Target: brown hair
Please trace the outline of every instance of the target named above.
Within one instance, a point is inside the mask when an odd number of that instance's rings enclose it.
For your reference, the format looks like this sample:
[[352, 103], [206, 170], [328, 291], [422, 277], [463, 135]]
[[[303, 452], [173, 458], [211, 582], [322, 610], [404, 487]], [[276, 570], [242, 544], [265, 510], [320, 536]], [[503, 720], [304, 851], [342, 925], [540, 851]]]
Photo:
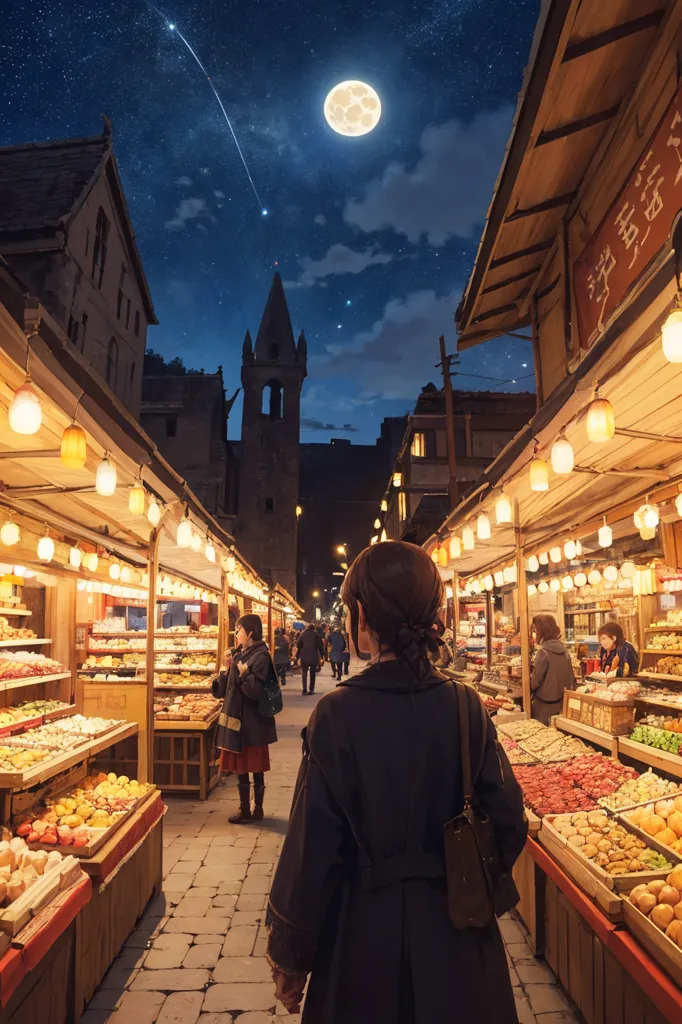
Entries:
[[597, 631], [597, 636], [606, 635], [610, 637], [616, 641], [616, 646], [619, 647], [623, 645], [625, 641], [625, 639], [622, 627], [616, 621], [609, 621], [602, 625]]
[[549, 614], [537, 614], [532, 621], [532, 627], [535, 631], [538, 643], [549, 640], [560, 639], [561, 635], [560, 629], [554, 617]]
[[443, 599], [443, 585], [435, 565], [420, 547], [401, 541], [387, 541], [365, 548], [350, 567], [342, 587], [342, 599], [350, 612], [352, 638], [357, 651], [359, 618], [358, 601], [362, 604], [368, 626], [376, 635], [381, 649], [390, 651], [407, 664], [420, 681], [430, 672], [429, 652], [436, 650], [435, 629]]

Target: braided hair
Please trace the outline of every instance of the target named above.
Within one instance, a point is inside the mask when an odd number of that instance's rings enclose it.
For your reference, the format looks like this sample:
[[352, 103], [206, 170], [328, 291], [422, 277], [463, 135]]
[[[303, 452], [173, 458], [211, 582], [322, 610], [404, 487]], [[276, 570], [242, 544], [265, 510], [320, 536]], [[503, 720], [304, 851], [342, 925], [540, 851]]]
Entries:
[[376, 636], [382, 653], [390, 652], [407, 665], [419, 681], [426, 677], [431, 669], [429, 654], [437, 653], [438, 618], [443, 602], [443, 585], [435, 565], [420, 547], [401, 541], [390, 541], [367, 547], [352, 564], [343, 584], [342, 598], [350, 614], [353, 643], [358, 650], [359, 602], [362, 606], [368, 626]]

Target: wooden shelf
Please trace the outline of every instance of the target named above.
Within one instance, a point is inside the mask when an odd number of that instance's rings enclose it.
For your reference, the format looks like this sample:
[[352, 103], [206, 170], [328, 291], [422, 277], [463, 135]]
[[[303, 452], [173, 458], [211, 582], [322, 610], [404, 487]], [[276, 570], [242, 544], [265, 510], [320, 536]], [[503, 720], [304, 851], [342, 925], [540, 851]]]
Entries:
[[0, 772], [0, 789], [11, 789], [15, 791], [29, 788], [48, 779], [116, 743], [138, 733], [138, 723], [122, 722], [119, 726], [67, 752], [57, 754], [43, 761], [27, 772]]
[[42, 676], [25, 677], [21, 679], [7, 680], [0, 681], [0, 692], [11, 689], [55, 681], [71, 677], [71, 672], [65, 672]]
[[0, 640], [0, 648], [27, 646], [51, 644], [53, 641], [49, 638], [26, 638], [24, 639], [16, 639]]
[[214, 674], [217, 670], [214, 668], [209, 668], [205, 667], [201, 668], [193, 668], [188, 666], [176, 665], [169, 666], [154, 666], [154, 672], [173, 673], [182, 673], [184, 672], [208, 675]]
[[207, 720], [164, 720], [154, 719], [154, 731], [199, 731], [201, 732], [206, 731], [213, 726], [218, 716], [218, 712]]
[[679, 711], [682, 715], [682, 704], [677, 704], [670, 701], [663, 697], [659, 699], [648, 696], [640, 696], [636, 695], [633, 699], [637, 702], [648, 704], [655, 706], [660, 706]]
[[645, 632], [675, 632], [682, 631], [682, 625], [671, 625], [657, 626], [652, 625], [645, 627]]
[[[186, 631], [155, 631], [154, 638], [195, 637], [210, 639], [217, 638], [217, 634], [207, 633], [203, 633], [188, 630]], [[91, 632], [91, 637], [103, 638], [105, 637], [116, 638], [147, 637], [147, 630], [135, 630], [133, 631], [111, 632]]]
[[615, 745], [618, 738], [591, 726], [571, 720], [561, 715], [557, 715], [552, 717], [552, 724], [559, 730], [570, 734], [585, 740], [601, 747], [610, 753], [614, 752]]
[[643, 654], [650, 654], [659, 655], [674, 656], [678, 655], [682, 656], [682, 648], [678, 649], [661, 649], [643, 648], [640, 653]]
[[0, 607], [0, 616], [31, 616], [32, 612], [31, 611], [14, 608], [8, 608]]
[[621, 736], [618, 740], [618, 752], [650, 766], [682, 779], [682, 757], [655, 748]]
[[650, 672], [643, 670], [639, 670], [634, 678], [640, 677], [653, 680], [662, 681], [673, 681], [682, 684], [682, 676], [678, 676], [660, 673]]
[[200, 686], [189, 684], [172, 684], [154, 683], [154, 690], [169, 692], [178, 691], [182, 692], [184, 691], [208, 693], [212, 691], [210, 686]]
[[[122, 648], [118, 647], [104, 648], [93, 648], [91, 647], [87, 649], [87, 654], [101, 655], [120, 656], [126, 654], [146, 654], [146, 648]], [[217, 652], [217, 643], [215, 647], [199, 648], [168, 648], [156, 651], [157, 654], [177, 654], [186, 655], [190, 653], [203, 654], [211, 654]]]

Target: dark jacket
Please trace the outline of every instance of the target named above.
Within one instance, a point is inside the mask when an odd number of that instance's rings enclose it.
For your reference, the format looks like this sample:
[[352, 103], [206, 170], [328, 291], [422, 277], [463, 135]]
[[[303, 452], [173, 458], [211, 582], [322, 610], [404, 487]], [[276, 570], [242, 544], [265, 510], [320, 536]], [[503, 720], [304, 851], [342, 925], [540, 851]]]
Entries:
[[[240, 721], [241, 719], [242, 748], [247, 747], [267, 745], [277, 742], [277, 733], [274, 718], [261, 716], [258, 712], [258, 704], [262, 690], [262, 683], [268, 679], [272, 672], [272, 664], [269, 651], [264, 641], [258, 641], [250, 647], [234, 656], [226, 680], [223, 672], [217, 681], [220, 688], [225, 684], [225, 694], [222, 711], [219, 717], [215, 742], [218, 747], [230, 749], [227, 738], [227, 724], [228, 710], [234, 707], [233, 695], [235, 691], [242, 696]], [[248, 663], [248, 670], [241, 678], [238, 669], [238, 663]]]
[[600, 646], [599, 650], [601, 671], [606, 672], [612, 672], [615, 667], [617, 678], [636, 675], [638, 671], [638, 656], [634, 646], [627, 640], [622, 646], [613, 648], [608, 652]]
[[575, 689], [575, 679], [569, 653], [561, 640], [555, 639], [541, 642], [537, 651], [530, 684], [532, 699], [531, 703], [532, 717], [548, 726], [552, 716], [562, 711], [564, 689]]
[[290, 657], [289, 643], [285, 635], [279, 635], [274, 637], [274, 645], [273, 662], [276, 666], [289, 665]]
[[[373, 665], [324, 696], [312, 715], [292, 807], [289, 828], [272, 886], [268, 915], [271, 930], [267, 952], [272, 962], [287, 972], [312, 972], [303, 1017], [304, 1024], [515, 1024], [517, 1019], [504, 949], [496, 922], [484, 929], [456, 931], [449, 921], [445, 880], [407, 872], [376, 887], [361, 869], [402, 855], [443, 854], [443, 827], [463, 806], [457, 699], [453, 685], [434, 671], [419, 686], [406, 666], [396, 661]], [[481, 716], [478, 695], [469, 687], [471, 746], [482, 766], [476, 788], [478, 800], [492, 818], [504, 866], [509, 871], [524, 846], [526, 829], [521, 793], [488, 715]]]
[[335, 629], [329, 636], [328, 641], [330, 656], [330, 660], [337, 663], [342, 661], [342, 655], [346, 648], [346, 640], [341, 630]]
[[324, 646], [322, 638], [311, 624], [306, 629], [301, 632], [297, 642], [297, 651], [299, 659], [302, 665], [310, 666], [318, 664], [320, 660], [324, 659]]

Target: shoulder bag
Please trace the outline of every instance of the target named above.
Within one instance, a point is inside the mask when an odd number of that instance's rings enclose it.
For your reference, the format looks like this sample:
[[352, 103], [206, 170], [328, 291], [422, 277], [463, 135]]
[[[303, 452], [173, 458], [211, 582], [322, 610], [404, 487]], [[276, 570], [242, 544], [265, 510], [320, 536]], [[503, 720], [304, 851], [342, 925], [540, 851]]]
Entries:
[[283, 702], [281, 690], [277, 673], [271, 658], [269, 659], [269, 674], [268, 679], [261, 684], [261, 692], [257, 708], [257, 713], [263, 717], [271, 718], [275, 716], [283, 710]]
[[511, 909], [519, 899], [512, 877], [502, 873], [492, 823], [489, 817], [476, 806], [472, 781], [470, 739], [469, 709], [465, 685], [454, 681], [458, 702], [461, 758], [464, 804], [462, 811], [444, 826], [444, 841], [449, 914], [452, 925], [459, 930], [472, 927], [481, 928], [488, 926], [495, 917]]

